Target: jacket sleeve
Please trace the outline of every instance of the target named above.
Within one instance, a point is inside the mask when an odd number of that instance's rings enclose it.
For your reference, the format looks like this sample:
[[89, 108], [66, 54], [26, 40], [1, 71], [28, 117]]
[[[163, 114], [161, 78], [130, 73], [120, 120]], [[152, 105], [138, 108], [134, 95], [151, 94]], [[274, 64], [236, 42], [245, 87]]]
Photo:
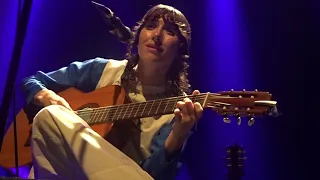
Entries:
[[161, 128], [159, 132], [153, 139], [151, 145], [151, 156], [142, 162], [140, 165], [143, 169], [147, 172], [156, 180], [174, 180], [178, 173], [182, 164], [179, 162], [182, 154], [184, 152], [187, 141], [187, 139], [184, 143], [184, 144], [181, 149], [177, 151], [174, 155], [170, 157], [170, 160], [167, 160], [166, 155], [166, 151], [164, 145], [167, 138], [170, 133], [172, 128], [172, 124], [167, 124]]
[[107, 60], [100, 58], [96, 58], [80, 62], [74, 62], [67, 66], [57, 70], [47, 73], [41, 71], [37, 71], [36, 74], [23, 79], [21, 83], [21, 89], [23, 94], [25, 95], [27, 104], [33, 101], [34, 95], [41, 90], [46, 88], [57, 92], [61, 91], [70, 87], [74, 87], [85, 92], [89, 91], [94, 90], [97, 83], [98, 82], [107, 62]]

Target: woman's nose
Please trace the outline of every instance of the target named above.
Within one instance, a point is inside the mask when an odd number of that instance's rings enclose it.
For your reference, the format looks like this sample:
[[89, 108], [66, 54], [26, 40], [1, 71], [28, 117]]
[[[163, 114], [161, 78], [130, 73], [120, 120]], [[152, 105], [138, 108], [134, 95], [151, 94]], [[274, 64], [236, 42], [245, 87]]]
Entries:
[[163, 37], [162, 32], [163, 31], [159, 28], [155, 29], [153, 37], [153, 40], [156, 41], [154, 42], [158, 44], [161, 43]]

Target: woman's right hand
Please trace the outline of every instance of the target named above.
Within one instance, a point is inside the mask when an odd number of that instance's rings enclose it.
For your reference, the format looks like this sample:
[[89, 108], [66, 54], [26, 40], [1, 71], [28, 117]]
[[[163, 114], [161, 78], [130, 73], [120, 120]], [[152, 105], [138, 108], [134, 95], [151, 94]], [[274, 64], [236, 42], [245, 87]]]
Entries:
[[35, 101], [39, 103], [45, 107], [51, 105], [61, 105], [72, 111], [73, 111], [72, 109], [66, 100], [51, 90], [45, 89], [44, 89], [40, 91], [35, 95]]

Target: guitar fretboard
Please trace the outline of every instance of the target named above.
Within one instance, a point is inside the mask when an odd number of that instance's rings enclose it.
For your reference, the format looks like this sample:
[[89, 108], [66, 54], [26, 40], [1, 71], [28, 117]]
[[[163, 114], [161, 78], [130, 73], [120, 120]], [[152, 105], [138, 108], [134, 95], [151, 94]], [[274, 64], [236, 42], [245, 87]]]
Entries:
[[107, 122], [113, 122], [119, 120], [135, 119], [139, 118], [148, 117], [167, 114], [172, 114], [176, 107], [177, 102], [182, 100], [187, 97], [194, 102], [198, 102], [201, 104], [203, 104], [208, 94], [199, 94], [201, 95], [180, 96], [178, 97], [162, 99], [144, 102], [124, 104], [122, 105], [117, 105], [108, 107], [98, 108], [92, 110], [90, 119], [86, 122], [89, 124], [93, 124]]

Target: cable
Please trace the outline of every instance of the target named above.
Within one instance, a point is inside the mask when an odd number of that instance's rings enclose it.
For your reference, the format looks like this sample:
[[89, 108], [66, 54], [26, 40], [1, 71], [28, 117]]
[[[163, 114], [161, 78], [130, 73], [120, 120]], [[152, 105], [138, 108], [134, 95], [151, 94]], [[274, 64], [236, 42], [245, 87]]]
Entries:
[[16, 176], [19, 177], [19, 173], [18, 160], [18, 154], [17, 135], [18, 137], [17, 133], [17, 129], [16, 125], [17, 127], [16, 120], [16, 103], [17, 101], [15, 88], [14, 87], [13, 94], [13, 114], [14, 118], [13, 119], [14, 135], [14, 146], [15, 158], [15, 162]]

